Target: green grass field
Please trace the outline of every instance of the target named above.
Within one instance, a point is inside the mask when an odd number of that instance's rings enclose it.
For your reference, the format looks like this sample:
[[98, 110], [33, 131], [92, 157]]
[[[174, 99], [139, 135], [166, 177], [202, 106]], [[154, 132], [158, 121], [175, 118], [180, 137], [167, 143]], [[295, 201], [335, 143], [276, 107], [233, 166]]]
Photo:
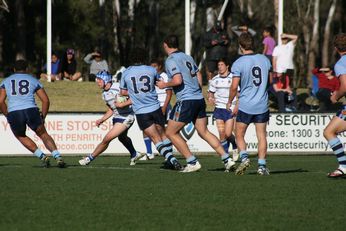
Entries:
[[160, 169], [162, 158], [158, 157], [149, 162], [140, 162], [134, 167], [128, 165], [130, 160], [126, 157], [100, 157], [89, 166], [83, 167], [77, 165], [79, 157], [66, 157], [69, 168], [59, 169], [53, 166], [49, 169], [42, 168], [38, 159], [31, 157], [0, 157], [0, 215], [0, 230], [335, 230], [345, 230], [346, 179], [327, 179], [326, 173], [336, 168], [335, 156], [324, 156], [270, 156], [268, 160], [272, 175], [263, 177], [255, 175], [256, 159], [252, 158], [253, 165], [245, 176], [236, 176], [231, 173], [223, 173], [220, 159], [215, 156], [201, 156], [200, 161], [203, 167], [200, 172], [185, 174], [173, 171]]

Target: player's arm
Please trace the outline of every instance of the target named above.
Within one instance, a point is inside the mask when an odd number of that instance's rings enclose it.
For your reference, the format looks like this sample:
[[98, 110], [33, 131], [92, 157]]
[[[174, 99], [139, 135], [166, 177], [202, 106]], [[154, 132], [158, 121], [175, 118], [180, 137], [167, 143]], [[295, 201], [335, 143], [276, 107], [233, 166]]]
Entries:
[[198, 82], [200, 87], [202, 88], [203, 81], [202, 83], [203, 80], [202, 79], [202, 73], [201, 75], [200, 71], [197, 72], [197, 76]]
[[115, 106], [118, 108], [122, 108], [126, 107], [130, 105], [132, 105], [132, 101], [129, 97], [125, 102], [115, 102]]
[[340, 83], [340, 87], [339, 90], [334, 91], [331, 96], [330, 99], [332, 103], [335, 103], [342, 97], [346, 94], [346, 74], [343, 74], [339, 76]]
[[172, 93], [172, 89], [166, 89], [166, 98], [164, 103], [162, 107], [162, 110], [163, 114], [166, 114], [167, 108], [169, 104], [172, 97], [173, 91]]
[[212, 105], [216, 104], [215, 103], [214, 92], [208, 91], [208, 102]]
[[182, 77], [180, 73], [178, 73], [174, 75], [170, 82], [165, 82], [162, 80], [157, 81], [156, 84], [160, 89], [163, 89], [169, 87], [173, 87], [178, 86], [182, 84]]
[[109, 107], [105, 114], [101, 117], [103, 118], [98, 119], [96, 122], [97, 127], [99, 127], [99, 126], [113, 115], [113, 110]]
[[0, 90], [0, 109], [3, 114], [7, 117], [8, 113], [7, 105], [5, 100], [6, 100], [7, 95], [6, 94], [6, 90], [2, 88]]
[[240, 81], [240, 77], [238, 76], [233, 76], [232, 81], [232, 83], [230, 89], [228, 102], [226, 106], [226, 109], [229, 110], [232, 104], [233, 100], [236, 96], [238, 92], [238, 89]]
[[50, 102], [45, 90], [42, 88], [41, 88], [37, 90], [36, 93], [38, 97], [41, 101], [42, 102], [42, 106], [41, 111], [43, 119], [47, 116], [50, 104]]

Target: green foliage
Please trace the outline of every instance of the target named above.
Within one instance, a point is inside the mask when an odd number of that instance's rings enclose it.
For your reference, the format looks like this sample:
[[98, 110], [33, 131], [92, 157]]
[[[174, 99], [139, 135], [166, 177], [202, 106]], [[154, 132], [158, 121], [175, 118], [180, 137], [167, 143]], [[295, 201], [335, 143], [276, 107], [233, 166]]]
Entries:
[[326, 173], [336, 167], [335, 156], [272, 156], [268, 158], [272, 175], [265, 177], [256, 176], [256, 158], [252, 158], [253, 164], [249, 171], [243, 177], [223, 172], [219, 157], [213, 156], [201, 156], [200, 161], [203, 167], [199, 173], [184, 174], [159, 168], [163, 160], [160, 156], [149, 162], [141, 162], [130, 168], [128, 157], [105, 157], [101, 156], [85, 168], [78, 165], [78, 157], [66, 157], [69, 168], [59, 169], [54, 166], [49, 169], [40, 168], [40, 161], [35, 157], [0, 158], [0, 196], [1, 230], [259, 230], [344, 230], [344, 206], [346, 200], [344, 194], [346, 189], [345, 179], [331, 180], [326, 177]]

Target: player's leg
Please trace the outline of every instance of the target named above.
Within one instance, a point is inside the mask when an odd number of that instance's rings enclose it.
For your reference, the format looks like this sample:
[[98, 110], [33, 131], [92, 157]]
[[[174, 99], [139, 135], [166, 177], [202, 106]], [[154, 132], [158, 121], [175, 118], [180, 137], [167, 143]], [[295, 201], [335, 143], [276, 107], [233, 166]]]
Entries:
[[258, 141], [258, 169], [257, 173], [260, 175], [269, 175], [269, 171], [266, 164], [267, 145], [267, 141], [266, 134], [267, 123], [266, 122], [264, 123], [255, 123], [256, 134]]
[[227, 152], [228, 152], [229, 147], [229, 143], [227, 139], [226, 140], [225, 128], [225, 124], [224, 120], [220, 119], [216, 119], [215, 122], [216, 120], [216, 126], [219, 134], [219, 138], [222, 145], [226, 153]]
[[132, 140], [128, 136], [128, 132], [129, 128], [128, 128], [118, 136], [119, 141], [122, 143], [129, 152], [130, 154], [130, 164], [131, 166], [135, 165], [137, 160], [138, 160], [142, 157], [146, 155], [141, 153], [137, 152], [133, 145]]
[[250, 166], [250, 162], [249, 157], [246, 146], [245, 138], [245, 134], [248, 127], [248, 124], [241, 122], [236, 121], [236, 138], [239, 151], [240, 159], [241, 163], [240, 164], [235, 171], [236, 175], [243, 175], [246, 169]]
[[329, 177], [336, 177], [343, 176], [346, 172], [346, 158], [345, 153], [343, 147], [343, 145], [337, 135], [338, 134], [346, 130], [346, 120], [345, 122], [346, 117], [345, 117], [342, 112], [344, 111], [339, 111], [336, 116], [334, 116], [325, 129], [323, 134], [326, 139], [331, 147], [333, 151], [333, 152], [337, 158], [339, 165], [338, 169], [328, 174]]
[[126, 130], [127, 130], [127, 126], [121, 123], [115, 123], [111, 129], [112, 130], [109, 130], [103, 139], [96, 147], [94, 151], [86, 157], [78, 161], [82, 165], [87, 165], [96, 158], [108, 148], [110, 142], [117, 137]]
[[146, 155], [141, 158], [140, 160], [143, 160], [154, 159], [154, 155], [152, 149], [152, 142], [150, 138], [143, 133], [143, 139], [146, 149]]
[[229, 119], [225, 122], [225, 136], [228, 143], [228, 146], [232, 145], [232, 157], [233, 161], [237, 161], [239, 157], [237, 144], [236, 143], [235, 135], [233, 133], [234, 129], [235, 119], [233, 118]]
[[231, 170], [233, 170], [235, 164], [231, 158], [230, 158], [228, 153], [225, 151], [218, 138], [212, 133], [208, 130], [207, 125], [207, 117], [203, 117], [201, 118], [197, 118], [196, 122], [195, 123], [195, 127], [197, 131], [199, 136], [209, 144], [217, 153], [221, 158], [225, 166], [227, 172]]

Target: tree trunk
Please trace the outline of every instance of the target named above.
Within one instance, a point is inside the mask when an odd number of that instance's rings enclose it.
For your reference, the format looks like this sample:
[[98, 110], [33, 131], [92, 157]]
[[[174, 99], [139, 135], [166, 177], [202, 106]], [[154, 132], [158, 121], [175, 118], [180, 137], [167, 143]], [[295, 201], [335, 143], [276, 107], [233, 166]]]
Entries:
[[210, 30], [215, 24], [215, 18], [216, 20], [214, 9], [212, 7], [208, 7], [206, 10], [206, 21], [207, 19], [206, 26], [206, 31]]
[[[279, 0], [273, 0], [274, 2], [274, 8], [275, 14], [274, 19], [274, 23], [276, 30], [280, 29], [278, 28], [278, 24], [279, 8]], [[277, 42], [279, 38], [276, 37], [277, 33], [274, 34], [276, 35], [272, 35], [276, 38], [277, 38]]]
[[159, 52], [158, 51], [158, 45], [161, 41], [159, 39], [159, 5], [160, 5], [159, 1], [155, 1], [153, 0], [148, 3], [149, 5], [149, 14], [150, 22], [151, 22], [148, 27], [147, 35], [149, 51], [148, 50], [149, 56], [149, 60], [150, 60], [157, 57]]
[[249, 19], [252, 19], [254, 14], [252, 7], [252, 0], [248, 0], [247, 5], [247, 14]]
[[25, 19], [24, 6], [25, 0], [16, 0], [15, 2], [16, 22], [16, 60], [21, 59], [25, 59], [26, 57], [26, 30]]
[[113, 21], [113, 44], [113, 51], [116, 57], [119, 57], [120, 62], [120, 66], [124, 64], [123, 55], [122, 57], [123, 49], [120, 38], [120, 36], [118, 32], [120, 29], [120, 5], [119, 0], [114, 0], [112, 5], [113, 9], [113, 15], [112, 13]]
[[335, 13], [336, 5], [337, 0], [333, 0], [331, 6], [330, 5], [328, 16], [324, 30], [323, 42], [322, 49], [322, 66], [325, 67], [329, 65], [329, 55], [328, 50], [329, 52], [330, 31], [330, 27], [332, 20], [333, 22], [333, 17]]
[[[318, 31], [319, 27], [319, 16], [320, 0], [315, 0], [314, 3], [313, 25], [313, 29], [312, 33], [310, 49], [309, 48], [308, 65], [308, 73], [310, 74], [314, 67], [315, 68], [316, 66], [316, 55], [319, 49], [318, 50], [319, 44], [319, 35]], [[310, 82], [310, 84], [309, 87], [311, 84]]]

